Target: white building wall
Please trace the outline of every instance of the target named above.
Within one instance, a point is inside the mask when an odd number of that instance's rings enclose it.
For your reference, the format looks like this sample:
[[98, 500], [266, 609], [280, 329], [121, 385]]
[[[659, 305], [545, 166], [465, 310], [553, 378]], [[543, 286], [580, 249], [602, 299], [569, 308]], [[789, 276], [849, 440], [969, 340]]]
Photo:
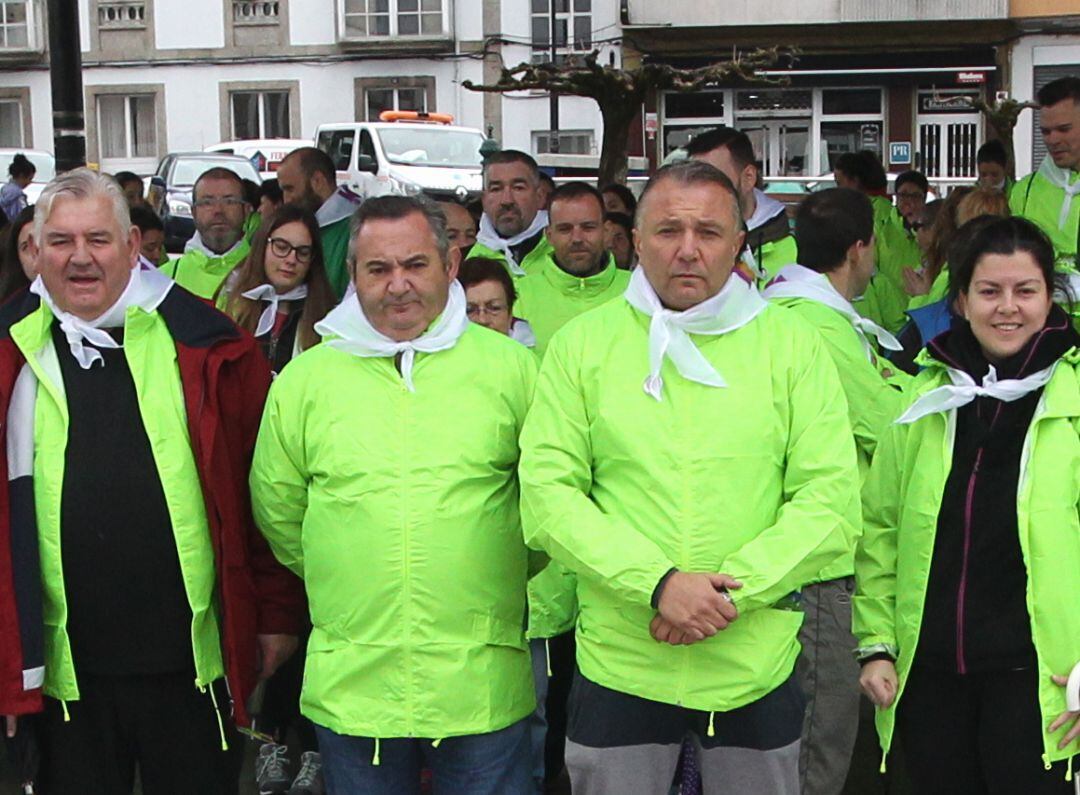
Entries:
[[290, 40], [293, 45], [326, 45], [335, 43], [337, 34], [336, 21], [336, 12], [332, 9], [337, 0], [289, 0], [289, 11]]
[[[1011, 54], [1011, 82], [1007, 88], [1012, 98], [1022, 101], [1034, 101], [1034, 67], [1071, 64], [1080, 64], [1080, 36], [1054, 36], [1038, 35], [1021, 37], [1013, 46]], [[1039, 165], [1032, 162], [1032, 147], [1034, 136], [1040, 134], [1035, 126], [1035, 111], [1023, 111], [1014, 133], [1014, 141], [1017, 176], [1023, 176]]]
[[224, 16], [225, 4], [218, 0], [173, 0], [169, 2], [158, 2], [154, 4], [156, 46], [160, 49], [188, 49], [219, 48], [225, 45]]

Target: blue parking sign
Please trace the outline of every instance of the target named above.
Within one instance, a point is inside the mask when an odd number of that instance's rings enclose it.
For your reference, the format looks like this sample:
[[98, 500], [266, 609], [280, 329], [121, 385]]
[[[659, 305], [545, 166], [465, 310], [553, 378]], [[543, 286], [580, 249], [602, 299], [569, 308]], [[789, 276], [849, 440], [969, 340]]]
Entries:
[[889, 149], [889, 161], [890, 165], [898, 165], [909, 164], [912, 162], [911, 153], [911, 142], [891, 142]]

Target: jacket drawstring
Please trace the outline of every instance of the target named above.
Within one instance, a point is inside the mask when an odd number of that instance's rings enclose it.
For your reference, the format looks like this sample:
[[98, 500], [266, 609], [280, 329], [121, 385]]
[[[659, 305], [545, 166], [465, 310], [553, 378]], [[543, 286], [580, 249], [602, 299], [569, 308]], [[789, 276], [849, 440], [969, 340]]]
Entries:
[[374, 738], [374, 751], [372, 759], [372, 766], [380, 766], [380, 738]]
[[710, 711], [709, 716], [709, 721], [707, 731], [707, 736], [711, 738], [715, 736], [714, 722], [714, 718], [715, 712]]
[[1043, 752], [1042, 757], [1045, 772], [1046, 771], [1050, 771], [1052, 767], [1048, 754], [1044, 753]]
[[887, 752], [883, 751], [880, 764], [879, 771], [882, 775], [886, 773], [886, 764]]
[[552, 678], [553, 674], [551, 666], [551, 659], [549, 643], [550, 638], [545, 638], [544, 642], [546, 673], [547, 678]]
[[217, 703], [216, 694], [213, 688], [212, 684], [208, 686], [201, 685], [196, 679], [196, 686], [199, 691], [205, 694], [208, 689], [219, 729], [219, 734], [221, 741], [221, 751], [228, 751], [229, 749], [220, 710]]
[[63, 713], [63, 719], [65, 723], [70, 722], [70, 717], [68, 709], [66, 700], [61, 699], [60, 701]]
[[438, 749], [442, 741], [442, 738], [438, 738], [433, 740], [431, 745], [433, 749]]

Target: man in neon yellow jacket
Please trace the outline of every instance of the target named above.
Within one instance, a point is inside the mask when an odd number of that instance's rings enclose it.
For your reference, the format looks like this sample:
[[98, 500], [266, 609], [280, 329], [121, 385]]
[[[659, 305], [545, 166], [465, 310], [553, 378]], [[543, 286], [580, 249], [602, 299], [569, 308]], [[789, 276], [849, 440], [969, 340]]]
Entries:
[[518, 280], [516, 287], [518, 296], [514, 309], [516, 316], [528, 321], [536, 337], [536, 351], [542, 357], [552, 336], [571, 319], [622, 294], [629, 280], [629, 272], [618, 269], [611, 254], [604, 247], [604, 213], [601, 195], [594, 187], [582, 182], [570, 182], [553, 191], [549, 212], [549, 223], [545, 233], [551, 249], [543, 266], [533, 273]]
[[[784, 266], [762, 295], [799, 315], [819, 331], [826, 350], [836, 365], [847, 401], [861, 473], [867, 472], [880, 432], [899, 414], [900, 396], [898, 379], [879, 356], [877, 345], [899, 349], [899, 342], [884, 330], [858, 315], [850, 301], [866, 289], [874, 272], [873, 212], [869, 199], [858, 191], [839, 188], [815, 193], [802, 202], [795, 221], [800, 263]], [[798, 665], [801, 685], [808, 702], [800, 760], [801, 792], [805, 795], [840, 792], [844, 786], [859, 724], [858, 666], [852, 656], [850, 597], [854, 589], [854, 546], [823, 569], [816, 581], [801, 590], [805, 621], [799, 638], [804, 650]]]
[[193, 185], [192, 204], [196, 233], [186, 245], [182, 256], [163, 265], [160, 270], [187, 290], [204, 299], [213, 299], [234, 269], [244, 261], [250, 251], [250, 246], [244, 235], [244, 225], [251, 208], [244, 199], [243, 183], [235, 173], [223, 167], [215, 167], [203, 173]]
[[734, 268], [743, 240], [737, 192], [725, 176], [709, 164], [692, 161], [666, 166], [649, 182], [639, 207], [636, 233], [639, 262], [623, 300], [612, 301], [566, 324], [549, 345], [522, 440], [522, 514], [525, 537], [578, 575], [578, 676], [569, 709], [567, 759], [575, 794], [666, 792], [684, 739], [691, 736], [699, 747], [706, 793], [729, 791], [797, 793], [803, 702], [792, 674], [802, 618], [791, 595], [851, 546], [859, 525], [857, 467], [846, 405], [834, 367], [813, 330], [790, 312], [769, 305]]
[[1050, 239], [1054, 247], [1058, 269], [1073, 274], [1077, 273], [1077, 243], [1080, 232], [1080, 201], [1073, 201], [1080, 188], [1080, 77], [1068, 76], [1048, 83], [1038, 91], [1037, 98], [1040, 108], [1040, 126], [1047, 153], [1038, 170], [1017, 181], [1009, 193], [1009, 203], [1012, 213], [1026, 218], [1037, 224]]
[[531, 789], [526, 718], [535, 707], [530, 658], [523, 633], [528, 555], [520, 530], [517, 478], [518, 436], [530, 400], [535, 374], [535, 355], [506, 336], [467, 321], [463, 291], [455, 280], [459, 256], [447, 239], [443, 214], [421, 198], [391, 196], [368, 199], [355, 216], [353, 276], [356, 291], [316, 327], [326, 342], [294, 360], [272, 388], [256, 448], [251, 480], [255, 518], [279, 560], [305, 579], [313, 621], [300, 708], [315, 724], [330, 792], [399, 793], [415, 787], [422, 763], [434, 770], [436, 788], [450, 792], [525, 793]]
[[502, 260], [515, 280], [539, 270], [543, 267], [551, 248], [544, 231], [548, 224], [548, 214], [544, 208], [546, 191], [541, 182], [539, 168], [535, 160], [528, 154], [515, 150], [505, 150], [489, 155], [484, 164], [482, 203], [483, 211], [475, 244], [470, 252], [470, 256]]

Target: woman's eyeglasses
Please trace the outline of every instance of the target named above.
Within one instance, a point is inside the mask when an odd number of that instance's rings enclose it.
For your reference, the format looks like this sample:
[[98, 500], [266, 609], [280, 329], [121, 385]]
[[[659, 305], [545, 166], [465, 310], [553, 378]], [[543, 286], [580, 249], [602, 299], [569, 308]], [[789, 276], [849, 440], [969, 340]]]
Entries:
[[297, 261], [303, 264], [310, 264], [313, 254], [313, 247], [304, 245], [302, 246], [295, 246], [285, 239], [272, 236], [269, 240], [270, 250], [278, 257], [285, 258], [291, 253], [295, 252]]

